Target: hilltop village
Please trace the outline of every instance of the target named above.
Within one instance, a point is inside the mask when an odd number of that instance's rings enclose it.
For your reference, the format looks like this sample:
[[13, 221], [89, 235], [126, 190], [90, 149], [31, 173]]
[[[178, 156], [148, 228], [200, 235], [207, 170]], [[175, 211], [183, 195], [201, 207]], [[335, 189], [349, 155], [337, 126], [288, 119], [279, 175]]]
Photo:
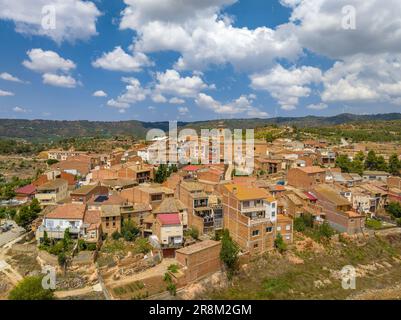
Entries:
[[[57, 269], [57, 287], [54, 294], [59, 299], [77, 296], [100, 299], [128, 299], [192, 297], [190, 289], [200, 282], [218, 285], [241, 269], [242, 262], [271, 253], [280, 254], [295, 246], [300, 234], [316, 241], [323, 238], [357, 239], [368, 238], [381, 230], [396, 230], [401, 221], [401, 150], [394, 146], [365, 143], [343, 143], [336, 145], [327, 141], [310, 139], [301, 141], [291, 139], [253, 140], [253, 171], [245, 174], [237, 168], [238, 163], [224, 163], [224, 151], [218, 163], [200, 161], [202, 143], [197, 136], [188, 136], [176, 142], [177, 151], [192, 155], [186, 164], [151, 164], [152, 153], [161, 151], [160, 142], [169, 145], [169, 137], [146, 142], [137, 142], [125, 150], [118, 148], [106, 154], [57, 149], [43, 151], [36, 157], [46, 165], [43, 173], [10, 191], [11, 196], [2, 201], [0, 244], [0, 296], [5, 297], [24, 277], [40, 275], [44, 266], [50, 265]], [[210, 145], [210, 160], [214, 150]], [[200, 143], [188, 144], [189, 140]]]

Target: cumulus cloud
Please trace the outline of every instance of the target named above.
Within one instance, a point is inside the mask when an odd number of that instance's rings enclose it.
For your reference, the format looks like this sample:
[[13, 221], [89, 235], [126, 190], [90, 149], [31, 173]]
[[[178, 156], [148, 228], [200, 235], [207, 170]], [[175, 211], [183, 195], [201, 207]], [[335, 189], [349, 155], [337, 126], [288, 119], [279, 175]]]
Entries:
[[269, 66], [276, 57], [293, 59], [301, 53], [302, 49], [299, 45], [296, 37], [292, 35], [286, 24], [275, 29], [264, 27], [253, 29], [234, 27], [232, 19], [220, 12], [223, 8], [236, 2], [236, 0], [189, 0], [185, 1], [179, 0], [166, 0], [162, 2], [155, 0], [124, 0], [127, 6], [122, 13], [120, 29], [131, 29], [136, 31], [138, 35], [137, 40], [134, 45], [135, 49], [141, 52], [149, 52], [170, 50], [178, 52], [182, 55], [176, 63], [176, 69], [204, 69], [213, 64], [231, 64], [238, 69], [258, 69]]
[[9, 96], [14, 96], [14, 93], [7, 91], [1, 90], [0, 88], [0, 97]]
[[59, 75], [50, 73], [46, 73], [42, 75], [43, 81], [43, 83], [46, 84], [58, 87], [71, 88], [75, 88], [78, 84], [76, 80], [72, 77], [68, 75]]
[[107, 97], [107, 93], [102, 90], [97, 90], [99, 91], [95, 91], [93, 94], [94, 97]]
[[171, 104], [183, 104], [186, 102], [184, 101], [186, 100], [182, 99], [176, 97], [174, 97], [170, 99], [169, 102]]
[[389, 102], [398, 104], [399, 98], [401, 98], [401, 55], [387, 54], [374, 55], [358, 54], [337, 62], [328, 71], [324, 73], [323, 79], [324, 89], [322, 93], [322, 100], [325, 102], [331, 102], [340, 101], [344, 102], [371, 101]]
[[[292, 11], [291, 18], [293, 31], [299, 40], [303, 47], [307, 48], [315, 52], [329, 57], [335, 59], [339, 59], [361, 53], [368, 54], [395, 53], [401, 53], [401, 48], [399, 44], [401, 41], [401, 21], [398, 14], [401, 10], [401, 2], [398, 0], [388, 0], [384, 1], [372, 0], [320, 0], [316, 1], [312, 0], [282, 0], [281, 2], [291, 7]], [[346, 16], [343, 12], [343, 8], [347, 6], [351, 6], [355, 8], [356, 18], [356, 30], [343, 29], [343, 21]]]
[[53, 51], [45, 51], [39, 48], [28, 50], [27, 54], [30, 60], [24, 60], [23, 65], [27, 68], [34, 71], [43, 73], [50, 72], [60, 71], [67, 72], [71, 70], [77, 68], [74, 62], [68, 59], [65, 59], [59, 56], [59, 54]]
[[284, 110], [291, 110], [295, 109], [299, 102], [299, 98], [307, 97], [311, 94], [311, 90], [309, 86], [314, 83], [319, 83], [321, 80], [322, 74], [320, 69], [308, 66], [304, 66], [297, 68], [286, 69], [280, 65], [278, 65], [266, 72], [254, 74], [250, 76], [252, 89], [268, 91], [274, 99], [275, 98]]
[[256, 108], [252, 106], [252, 98], [248, 96], [243, 95], [236, 99], [228, 103], [224, 104], [217, 101], [212, 97], [201, 92], [195, 100], [196, 104], [200, 107], [205, 109], [209, 109], [218, 114], [234, 115], [243, 113], [251, 117], [267, 117], [268, 115], [267, 113]]
[[[76, 40], [86, 40], [97, 34], [96, 27], [96, 21], [101, 14], [93, 2], [89, 1], [75, 0], [54, 0], [50, 1], [46, 0], [17, 0], [0, 0], [0, 19], [12, 21], [15, 23], [15, 28], [16, 32], [29, 35], [46, 36], [59, 43], [66, 41], [73, 42]], [[50, 14], [55, 13], [55, 28], [49, 28], [47, 24]], [[44, 29], [42, 22], [46, 23]]]
[[102, 56], [92, 63], [93, 66], [97, 68], [102, 68], [108, 70], [114, 71], [129, 72], [137, 72], [141, 71], [143, 67], [152, 66], [153, 64], [145, 54], [139, 52], [135, 52], [131, 55], [127, 54], [122, 48], [118, 46], [112, 51], [108, 53], [104, 53]]
[[6, 72], [4, 72], [0, 74], [0, 79], [7, 81], [15, 82], [20, 83], [21, 83], [25, 82], [20, 79]]
[[19, 107], [14, 107], [13, 110], [14, 112], [19, 113], [27, 113], [28, 111], [29, 110]]
[[179, 73], [175, 70], [168, 70], [164, 73], [158, 72], [156, 75], [156, 80], [155, 91], [158, 93], [177, 96], [182, 97], [196, 97], [202, 90], [210, 88], [200, 77], [196, 75], [185, 77], [181, 77]]
[[131, 105], [141, 101], [145, 100], [151, 92], [148, 88], [143, 88], [139, 80], [135, 78], [131, 77], [123, 77], [122, 80], [123, 82], [127, 83], [124, 93], [119, 96], [115, 99], [112, 99], [107, 102], [108, 106], [116, 108], [121, 112], [126, 109], [128, 109]]
[[178, 107], [177, 110], [180, 115], [185, 115], [189, 113], [189, 109], [186, 107]]

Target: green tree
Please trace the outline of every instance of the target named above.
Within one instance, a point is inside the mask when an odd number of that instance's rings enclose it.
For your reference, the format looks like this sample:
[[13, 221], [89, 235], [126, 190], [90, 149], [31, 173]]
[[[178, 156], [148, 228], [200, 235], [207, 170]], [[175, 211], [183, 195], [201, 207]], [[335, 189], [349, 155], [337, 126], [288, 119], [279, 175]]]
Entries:
[[353, 160], [355, 161], [359, 161], [363, 163], [365, 159], [365, 156], [363, 152], [361, 151], [360, 151], [355, 155]]
[[27, 277], [18, 283], [16, 287], [11, 291], [8, 297], [11, 300], [54, 300], [54, 295], [53, 291], [48, 289], [44, 289], [42, 285], [42, 281], [43, 277], [41, 276], [33, 276], [31, 277]]
[[336, 159], [336, 167], [340, 168], [342, 172], [344, 172], [349, 173], [351, 170], [351, 162], [347, 155], [339, 155]]
[[358, 175], [362, 175], [364, 170], [364, 165], [363, 161], [358, 160], [360, 159], [355, 159], [351, 164], [351, 168], [350, 172], [360, 174]]
[[399, 159], [398, 158], [397, 154], [390, 155], [388, 168], [389, 173], [393, 175], [398, 176], [400, 175], [401, 165], [401, 163]]
[[38, 217], [38, 214], [34, 211], [31, 210], [30, 206], [24, 206], [22, 207], [21, 207], [15, 219], [16, 223], [20, 226], [26, 228], [28, 227], [30, 223]]
[[34, 198], [31, 202], [30, 207], [31, 212], [33, 212], [37, 214], [41, 212], [42, 209], [41, 209], [38, 199]]
[[239, 248], [235, 242], [232, 239], [227, 229], [223, 230], [223, 234], [221, 242], [222, 245], [220, 254], [220, 258], [228, 269], [228, 273], [229, 277], [230, 277], [238, 266], [238, 260]]
[[265, 141], [269, 143], [272, 143], [274, 140], [274, 136], [272, 132], [267, 132], [265, 135]]
[[377, 170], [377, 158], [375, 153], [372, 149], [371, 151], [369, 151], [365, 161], [365, 169], [370, 170]]
[[397, 202], [392, 202], [387, 206], [386, 210], [389, 214], [395, 218], [401, 218], [401, 204]]
[[156, 183], [161, 183], [165, 182], [168, 176], [168, 169], [166, 164], [160, 164], [155, 174], [155, 179], [154, 179]]
[[136, 225], [132, 220], [125, 220], [123, 224], [121, 232], [123, 236], [126, 241], [132, 241], [139, 236], [140, 231]]
[[376, 168], [377, 170], [384, 171], [388, 171], [388, 166], [383, 156], [379, 156], [378, 158], [377, 156]]
[[282, 237], [281, 233], [278, 233], [276, 238], [274, 242], [275, 246], [278, 250], [281, 253], [285, 252], [287, 248], [287, 246]]

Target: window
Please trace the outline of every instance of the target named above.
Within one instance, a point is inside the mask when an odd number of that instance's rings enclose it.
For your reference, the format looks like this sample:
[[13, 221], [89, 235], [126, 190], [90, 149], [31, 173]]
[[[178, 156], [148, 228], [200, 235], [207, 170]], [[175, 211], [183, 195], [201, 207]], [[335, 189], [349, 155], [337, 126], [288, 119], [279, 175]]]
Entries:
[[252, 232], [252, 236], [258, 236], [259, 234], [259, 230], [253, 230]]
[[272, 203], [272, 208], [274, 209], [276, 207], [276, 203]]
[[277, 229], [277, 231], [281, 231], [281, 226], [278, 226]]
[[287, 225], [286, 228], [287, 231], [291, 230], [291, 225]]
[[257, 248], [258, 246], [258, 244], [254, 244], [254, 246], [252, 247]]
[[272, 211], [271, 216], [273, 219], [275, 217], [276, 213], [275, 211]]
[[290, 240], [291, 239], [290, 235], [288, 235], [284, 238], [286, 238], [286, 240]]
[[248, 201], [244, 201], [243, 203], [243, 207], [246, 208], [248, 208], [250, 206], [250, 202]]
[[270, 233], [271, 231], [272, 233], [272, 227], [266, 227], [266, 232]]

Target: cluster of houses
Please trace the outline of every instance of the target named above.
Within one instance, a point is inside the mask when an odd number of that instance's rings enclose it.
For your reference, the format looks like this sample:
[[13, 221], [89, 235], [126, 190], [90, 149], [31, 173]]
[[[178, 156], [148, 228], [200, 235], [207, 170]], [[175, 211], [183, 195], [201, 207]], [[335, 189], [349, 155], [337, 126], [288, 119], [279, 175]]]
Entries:
[[[293, 242], [293, 219], [303, 215], [310, 214], [316, 223], [328, 222], [334, 229], [351, 234], [364, 233], [366, 218], [375, 216], [391, 201], [401, 202], [401, 178], [391, 176], [387, 173], [366, 171], [363, 175], [343, 173], [334, 165], [339, 149], [323, 141], [294, 141], [287, 139], [277, 139], [272, 143], [254, 140], [254, 173], [246, 176], [236, 176], [225, 163], [193, 164], [182, 165], [161, 184], [153, 183], [158, 164], [149, 164], [149, 157], [155, 145], [136, 145], [128, 151], [116, 151], [110, 154], [92, 154], [84, 152], [53, 150], [48, 151], [48, 158], [59, 160], [31, 184], [15, 191], [19, 200], [37, 198], [44, 213], [36, 228], [36, 236], [39, 242], [47, 231], [48, 238], [63, 238], [64, 231], [68, 228], [72, 236], [96, 243], [116, 232], [120, 232], [125, 221], [132, 219], [140, 230], [141, 236], [149, 238], [151, 244], [161, 250], [164, 256], [190, 261], [192, 254], [201, 256], [212, 265], [216, 265], [219, 243], [210, 239], [219, 231], [226, 228], [243, 253], [256, 254], [274, 249], [275, 238], [279, 233], [287, 244]], [[187, 241], [184, 235], [189, 229], [197, 229], [201, 241], [194, 244]]]

